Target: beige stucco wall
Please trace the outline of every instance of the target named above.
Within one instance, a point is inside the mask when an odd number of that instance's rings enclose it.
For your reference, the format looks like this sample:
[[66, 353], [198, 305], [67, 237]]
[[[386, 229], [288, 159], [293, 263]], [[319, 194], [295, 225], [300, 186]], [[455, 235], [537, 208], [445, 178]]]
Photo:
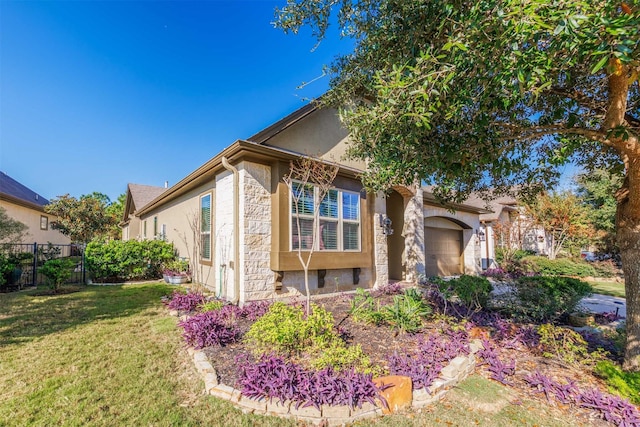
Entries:
[[[44, 244], [50, 242], [56, 244], [70, 244], [70, 239], [58, 231], [51, 228], [51, 224], [56, 217], [41, 211], [22, 206], [2, 200], [0, 204], [6, 211], [8, 216], [25, 224], [28, 228], [28, 235], [25, 236], [23, 243], [33, 243], [35, 242]], [[40, 226], [41, 216], [47, 217], [48, 221], [47, 230], [41, 230]]]
[[[475, 234], [480, 225], [479, 215], [474, 213], [459, 211], [452, 213], [443, 207], [428, 205], [423, 208], [425, 225], [456, 229], [462, 229], [463, 239], [463, 252], [464, 270], [465, 274], [478, 274], [481, 270], [481, 250], [480, 243]], [[471, 228], [466, 230], [448, 219], [454, 220], [454, 219], [462, 222]], [[430, 238], [427, 232], [424, 237], [426, 239]], [[441, 224], [439, 225], [429, 225], [431, 224]]]
[[[212, 194], [212, 209], [215, 204], [215, 183], [211, 181], [187, 193], [163, 206], [140, 217], [139, 228], [136, 234], [133, 234], [134, 230], [130, 229], [130, 239], [144, 240], [144, 221], [147, 221], [147, 234], [146, 239], [154, 239], [153, 230], [154, 217], [157, 217], [158, 229], [160, 235], [164, 226], [166, 233], [164, 237], [166, 241], [173, 243], [180, 257], [187, 258], [193, 260], [198, 259], [199, 255], [196, 251], [195, 239], [199, 237], [199, 232], [194, 233], [192, 228], [193, 220], [198, 228], [200, 196], [207, 194]], [[197, 262], [196, 271], [192, 272], [195, 280], [213, 290], [215, 286], [216, 275], [214, 267]], [[212, 220], [212, 258], [216, 248], [215, 235], [216, 218], [214, 213]]]
[[267, 141], [267, 145], [278, 147], [336, 162], [350, 167], [365, 170], [365, 163], [351, 160], [344, 160], [345, 153], [347, 148], [348, 132], [342, 125], [335, 109], [318, 109], [301, 121], [284, 130]]

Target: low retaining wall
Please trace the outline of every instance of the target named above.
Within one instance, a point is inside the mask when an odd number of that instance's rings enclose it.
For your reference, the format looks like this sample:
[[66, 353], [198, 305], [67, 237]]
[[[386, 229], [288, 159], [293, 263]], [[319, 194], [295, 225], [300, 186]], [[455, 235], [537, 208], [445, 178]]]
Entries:
[[[317, 425], [332, 426], [346, 425], [361, 419], [378, 417], [384, 415], [381, 407], [368, 403], [363, 404], [361, 408], [350, 408], [346, 406], [333, 406], [323, 405], [318, 409], [312, 406], [296, 408], [292, 402], [288, 401], [283, 402], [276, 399], [271, 400], [250, 398], [243, 396], [239, 390], [219, 382], [215, 369], [204, 352], [188, 346], [187, 351], [193, 359], [196, 368], [204, 380], [206, 392], [211, 395], [231, 402], [240, 408], [243, 412], [292, 418]], [[449, 364], [443, 368], [438, 378], [427, 388], [413, 390], [411, 402], [408, 402], [412, 408], [417, 409], [436, 403], [445, 395], [447, 391], [469, 376], [475, 370], [476, 362], [475, 353], [482, 348], [481, 340], [473, 340], [470, 344], [470, 355], [458, 356], [451, 360]], [[176, 311], [171, 311], [171, 315], [178, 315]]]

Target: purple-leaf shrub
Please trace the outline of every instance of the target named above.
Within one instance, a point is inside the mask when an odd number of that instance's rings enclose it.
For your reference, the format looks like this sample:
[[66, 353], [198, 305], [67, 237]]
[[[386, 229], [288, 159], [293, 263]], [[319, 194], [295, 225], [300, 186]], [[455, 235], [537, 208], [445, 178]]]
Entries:
[[507, 278], [510, 276], [509, 275], [504, 269], [500, 268], [490, 268], [482, 272], [482, 276], [495, 278], [500, 279]]
[[250, 302], [244, 305], [241, 310], [241, 315], [251, 321], [255, 321], [262, 316], [268, 312], [270, 307], [271, 307], [272, 303], [268, 301], [256, 301], [254, 302]]
[[380, 394], [380, 390], [373, 382], [371, 375], [357, 373], [352, 370], [336, 372], [329, 367], [319, 371], [308, 370], [300, 366], [275, 355], [264, 355], [257, 361], [253, 361], [245, 354], [236, 359], [239, 370], [238, 386], [245, 397], [287, 400], [295, 402], [296, 408], [313, 406], [319, 409], [321, 405], [346, 405], [352, 408], [361, 407], [363, 403], [368, 402], [375, 404], [375, 399], [380, 399], [386, 406], [386, 402]]
[[401, 355], [396, 352], [389, 357], [389, 367], [391, 375], [399, 375], [408, 376], [412, 379], [413, 389], [428, 388], [439, 375], [446, 362], [451, 360], [461, 354], [469, 354], [468, 336], [465, 331], [450, 332], [443, 334], [432, 334], [427, 337], [420, 337], [418, 341], [417, 351], [413, 354], [407, 354]]
[[183, 337], [188, 344], [193, 346], [197, 349], [215, 345], [222, 346], [235, 342], [239, 339], [241, 334], [239, 328], [232, 322], [230, 314], [234, 311], [225, 308], [234, 306], [226, 306], [220, 310], [202, 313], [199, 313], [179, 323], [183, 330]]
[[536, 371], [535, 373], [524, 378], [530, 386], [535, 388], [537, 392], [544, 393], [550, 403], [554, 399], [566, 404], [571, 404], [598, 412], [607, 421], [619, 427], [640, 427], [640, 411], [626, 399], [616, 396], [604, 393], [595, 388], [582, 390], [575, 386], [575, 382], [569, 381], [564, 385]]
[[202, 294], [195, 292], [189, 292], [185, 294], [177, 290], [174, 290], [167, 305], [168, 308], [174, 310], [187, 311], [191, 311], [195, 310], [198, 306], [205, 302], [205, 298]]
[[493, 344], [486, 338], [482, 340], [483, 348], [477, 353], [483, 364], [487, 365], [487, 370], [491, 373], [491, 378], [508, 386], [510, 383], [507, 378], [515, 374], [515, 368], [516, 364], [515, 359], [508, 363], [503, 362], [499, 357], [498, 352]]
[[530, 386], [535, 388], [535, 392], [540, 393], [544, 393], [548, 401], [552, 403], [554, 399], [559, 401], [564, 404], [568, 404], [574, 402], [575, 395], [578, 390], [573, 381], [568, 381], [566, 384], [562, 384], [542, 374], [538, 371], [536, 371], [532, 374], [524, 377], [524, 379]]
[[371, 293], [372, 296], [376, 297], [384, 295], [396, 295], [401, 294], [405, 291], [402, 286], [398, 281], [393, 283], [388, 283], [372, 290]]
[[630, 403], [627, 399], [623, 399], [617, 396], [605, 394], [594, 388], [594, 389], [585, 390], [578, 393], [575, 399], [578, 406], [594, 410], [600, 413], [605, 420], [619, 427], [635, 427], [640, 426], [640, 413], [636, 407]]

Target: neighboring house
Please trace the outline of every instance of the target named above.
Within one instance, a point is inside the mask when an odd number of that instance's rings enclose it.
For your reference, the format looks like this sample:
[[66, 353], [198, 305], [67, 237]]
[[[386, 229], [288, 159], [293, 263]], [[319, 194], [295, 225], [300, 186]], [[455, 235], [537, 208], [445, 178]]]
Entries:
[[154, 239], [165, 235], [158, 227], [157, 223], [149, 225], [146, 220], [142, 222], [136, 214], [140, 209], [167, 190], [167, 185], [163, 187], [135, 184], [129, 183], [127, 189], [126, 200], [125, 204], [123, 221], [119, 224], [122, 229], [122, 240], [134, 239], [141, 240], [150, 238]]
[[487, 203], [476, 197], [472, 197], [465, 202], [477, 206], [484, 206], [491, 212], [480, 214], [481, 227], [478, 232], [481, 248], [482, 270], [498, 267], [495, 255], [496, 249], [507, 247], [514, 249], [527, 250], [539, 255], [546, 255], [550, 247], [544, 231], [541, 227], [534, 225], [530, 217], [526, 214], [523, 206], [512, 197], [502, 196]]
[[56, 244], [70, 244], [70, 239], [58, 231], [51, 228], [51, 223], [56, 220], [55, 216], [48, 214], [44, 211], [44, 206], [50, 202], [43, 197], [10, 177], [3, 172], [0, 172], [0, 206], [6, 210], [8, 216], [25, 224], [28, 228], [24, 243], [38, 243], [45, 244], [49, 242]]
[[476, 233], [480, 225], [479, 215], [490, 211], [480, 207], [464, 204], [444, 206], [438, 203], [430, 192], [416, 186], [395, 188], [386, 196], [367, 193], [358, 178], [365, 166], [362, 162], [343, 160], [348, 134], [341, 124], [335, 110], [315, 108], [311, 103], [246, 140], [238, 140], [169, 189], [154, 187], [159, 194], [147, 203], [136, 199], [135, 185], [129, 184], [123, 228], [123, 238], [151, 239], [158, 235], [174, 243], [181, 256], [189, 258], [194, 266], [193, 278], [226, 299], [238, 302], [300, 294], [303, 287], [303, 272], [297, 257], [296, 245], [305, 240], [305, 232], [299, 238], [291, 226], [296, 222], [288, 189], [282, 178], [289, 172], [290, 161], [305, 155], [312, 155], [324, 160], [338, 162], [340, 167], [331, 198], [336, 205], [327, 217], [321, 218], [322, 236], [311, 259], [310, 280], [313, 292], [332, 292], [357, 286], [370, 287], [385, 284], [392, 280], [417, 281], [421, 275], [454, 275], [480, 272], [480, 246]]

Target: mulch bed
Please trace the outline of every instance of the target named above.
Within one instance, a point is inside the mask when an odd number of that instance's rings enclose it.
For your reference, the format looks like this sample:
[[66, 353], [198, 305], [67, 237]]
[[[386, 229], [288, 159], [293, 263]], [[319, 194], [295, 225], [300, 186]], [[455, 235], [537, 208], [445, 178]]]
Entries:
[[[544, 357], [525, 347], [505, 348], [497, 345], [502, 361], [516, 360], [516, 375], [509, 378], [514, 394], [520, 398], [536, 399], [576, 415], [584, 421], [584, 425], [611, 425], [600, 419], [599, 414], [579, 408], [547, 401], [543, 394], [535, 394], [522, 377], [538, 371], [557, 380], [574, 380], [580, 388], [596, 387], [606, 393], [606, 386], [590, 372], [588, 368], [570, 365], [558, 360]], [[349, 344], [359, 344], [374, 364], [386, 366], [388, 357], [396, 351], [400, 353], [409, 353], [416, 346], [417, 336], [395, 331], [386, 326], [375, 326], [353, 321], [348, 315], [352, 295], [344, 294], [337, 296], [317, 300], [313, 302], [322, 306], [333, 314], [336, 324]], [[236, 357], [251, 351], [241, 341], [222, 347], [208, 347], [204, 350], [217, 372], [220, 382], [235, 387], [238, 377]], [[427, 334], [441, 330], [443, 323], [433, 322], [425, 326], [423, 333]], [[250, 328], [252, 321], [242, 318], [237, 322], [243, 334]], [[390, 303], [393, 297], [384, 294], [379, 300], [381, 305]], [[490, 336], [493, 330], [489, 327], [478, 329], [483, 336]], [[489, 379], [489, 375], [481, 365], [476, 371]], [[511, 403], [518, 404], [518, 397]]]

